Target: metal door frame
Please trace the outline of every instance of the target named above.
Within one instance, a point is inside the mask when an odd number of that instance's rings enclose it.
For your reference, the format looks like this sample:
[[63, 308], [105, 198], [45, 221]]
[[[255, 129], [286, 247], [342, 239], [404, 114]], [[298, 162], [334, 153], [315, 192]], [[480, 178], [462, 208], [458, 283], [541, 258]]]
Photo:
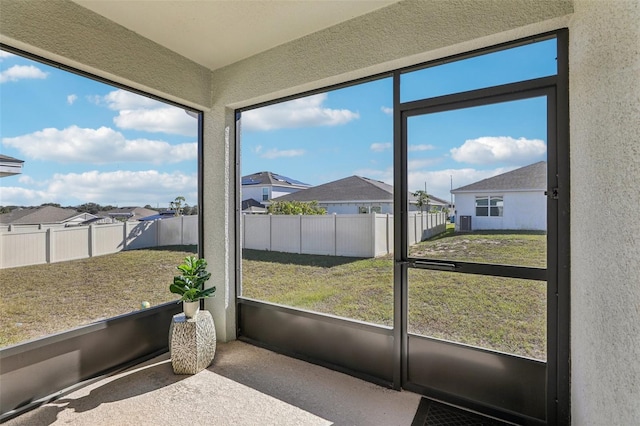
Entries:
[[[556, 37], [557, 43], [558, 73], [552, 76], [404, 103], [400, 102], [400, 82], [402, 71], [394, 72], [394, 188], [395, 218], [394, 265], [394, 341], [394, 360], [399, 367], [394, 374], [394, 381], [406, 389], [513, 421], [529, 424], [566, 424], [570, 423], [569, 402], [569, 178], [568, 115], [568, 34], [566, 29], [537, 38]], [[412, 116], [462, 109], [542, 96], [547, 98], [547, 144], [548, 148], [547, 173], [547, 269], [432, 260], [409, 258], [407, 241], [408, 221], [407, 119]], [[486, 386], [474, 395], [486, 394], [480, 400], [455, 392], [445, 392], [409, 381], [408, 284], [408, 268], [448, 270], [456, 272], [518, 278], [543, 280], [547, 282], [547, 360], [538, 404], [531, 408], [533, 415], [519, 411], [517, 402], [514, 410], [493, 403], [492, 396], [496, 387]], [[540, 375], [540, 366], [514, 356], [498, 355], [503, 363], [526, 377]], [[475, 355], [467, 353], [455, 353], [460, 345], [451, 344], [451, 348], [439, 349], [454, 356], [483, 358], [489, 356], [493, 351], [465, 347], [463, 351], [476, 351]], [[474, 56], [473, 52], [460, 57]]]

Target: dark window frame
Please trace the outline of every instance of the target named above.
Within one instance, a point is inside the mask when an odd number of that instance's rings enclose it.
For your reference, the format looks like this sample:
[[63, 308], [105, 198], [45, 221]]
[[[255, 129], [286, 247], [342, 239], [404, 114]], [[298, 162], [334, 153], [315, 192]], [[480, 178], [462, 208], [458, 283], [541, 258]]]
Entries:
[[[458, 54], [425, 63], [413, 65], [347, 82], [324, 87], [253, 105], [236, 110], [236, 124], [239, 136], [240, 113], [254, 109], [387, 77], [394, 77], [394, 138], [397, 142], [401, 137], [402, 109], [421, 106], [428, 107], [443, 102], [468, 102], [468, 92], [442, 96], [436, 102], [421, 100], [400, 104], [400, 77], [403, 73], [547, 39], [553, 38], [557, 39], [557, 56], [558, 70], [557, 75], [503, 85], [516, 92], [539, 90], [538, 96], [547, 96], [548, 102], [554, 106], [552, 113], [556, 115], [556, 126], [552, 130], [557, 136], [557, 151], [550, 167], [557, 167], [560, 172], [554, 181], [548, 176], [549, 183], [558, 187], [563, 196], [558, 199], [558, 217], [548, 219], [548, 224], [560, 228], [557, 245], [548, 248], [548, 257], [557, 259], [557, 287], [549, 288], [547, 312], [554, 312], [556, 322], [548, 323], [547, 338], [556, 342], [550, 349], [556, 361], [547, 365], [547, 424], [570, 424], [569, 338], [570, 322], [569, 309], [570, 305], [569, 282], [570, 275], [569, 258], [570, 229], [569, 216], [569, 137], [568, 112], [569, 108], [568, 89], [568, 29], [562, 28], [556, 30]], [[402, 323], [406, 314], [402, 299], [406, 296], [402, 271], [411, 260], [395, 259], [394, 278], [393, 387], [399, 390], [403, 373], [400, 361], [403, 352]], [[516, 277], [527, 279], [546, 280], [546, 271], [532, 269], [525, 273], [509, 266], [500, 266], [496, 271], [495, 276]], [[394, 167], [394, 180], [399, 183], [408, 164], [400, 143], [394, 143], [394, 157], [399, 158]], [[485, 266], [460, 263], [461, 273], [486, 273]], [[236, 299], [239, 325], [241, 320], [240, 308], [248, 304], [269, 306], [258, 301], [244, 300], [239, 295]], [[408, 206], [408, 201], [405, 191], [395, 191], [394, 206]], [[406, 226], [398, 213], [394, 222], [395, 229], [402, 234], [406, 234]], [[494, 87], [472, 91], [477, 97], [494, 96]], [[241, 268], [236, 268], [236, 280], [237, 295], [241, 294]], [[508, 92], [495, 98], [493, 102], [501, 102], [514, 98]], [[394, 243], [394, 253], [401, 253], [404, 248], [402, 242], [397, 239]], [[353, 323], [317, 314], [323, 321]], [[241, 246], [236, 244], [236, 262], [241, 263]], [[236, 165], [240, 163], [239, 151], [240, 142], [237, 136]], [[240, 241], [239, 227], [236, 227], [236, 241]], [[438, 270], [437, 261], [430, 265]], [[237, 224], [241, 220], [237, 214]], [[475, 104], [471, 99], [469, 106]]]

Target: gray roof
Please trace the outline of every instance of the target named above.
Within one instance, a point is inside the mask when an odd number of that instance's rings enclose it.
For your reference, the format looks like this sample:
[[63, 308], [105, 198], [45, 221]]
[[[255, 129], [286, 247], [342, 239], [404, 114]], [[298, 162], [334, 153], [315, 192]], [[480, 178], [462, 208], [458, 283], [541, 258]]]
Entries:
[[51, 206], [39, 206], [41, 207], [21, 208], [17, 208], [10, 212], [0, 215], [0, 223], [7, 224], [43, 224], [62, 223], [81, 214], [81, 213], [73, 209], [68, 209]]
[[387, 184], [383, 182], [359, 176], [348, 177], [275, 198], [274, 201], [316, 201], [320, 202], [333, 201], [342, 201], [346, 202], [357, 201], [393, 201], [393, 186]]
[[284, 187], [305, 188], [310, 186], [309, 184], [274, 173], [268, 171], [264, 171], [241, 177], [242, 186], [255, 185], [267, 185]]
[[154, 215], [158, 213], [158, 211], [140, 207], [120, 207], [104, 212], [97, 213], [102, 216], [106, 215], [112, 217], [127, 217], [129, 221], [135, 221], [140, 218], [149, 216]]
[[18, 163], [20, 164], [24, 163], [24, 160], [20, 160], [6, 155], [0, 154], [0, 161], [7, 163]]
[[[451, 203], [450, 202], [430, 194], [428, 194], [429, 204], [434, 205], [440, 205], [447, 206]], [[411, 198], [410, 196], [410, 201], [412, 201], [416, 198], [413, 195]]]
[[451, 191], [452, 193], [465, 192], [496, 191], [538, 190], [545, 190], [547, 187], [547, 164], [544, 160], [500, 175], [489, 178], [458, 188]]
[[[393, 202], [393, 186], [381, 181], [355, 175], [300, 191], [275, 198], [273, 201], [290, 201], [347, 202], [370, 201], [384, 201]], [[447, 206], [448, 202], [434, 196], [429, 195], [430, 204], [436, 205], [441, 204]], [[418, 199], [412, 193], [409, 193], [409, 201], [413, 203]]]
[[250, 199], [244, 200], [241, 203], [241, 210], [243, 210], [243, 211], [252, 207], [265, 208], [265, 206], [258, 201], [252, 198], [248, 198]]

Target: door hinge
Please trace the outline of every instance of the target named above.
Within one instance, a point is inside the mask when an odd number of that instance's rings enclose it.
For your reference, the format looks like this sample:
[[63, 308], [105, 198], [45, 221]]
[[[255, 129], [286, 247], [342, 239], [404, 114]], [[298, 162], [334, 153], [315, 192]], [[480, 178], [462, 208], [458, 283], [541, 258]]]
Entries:
[[558, 188], [556, 187], [554, 188], [552, 188], [551, 192], [547, 191], [545, 191], [545, 195], [550, 198], [553, 199], [558, 199]]

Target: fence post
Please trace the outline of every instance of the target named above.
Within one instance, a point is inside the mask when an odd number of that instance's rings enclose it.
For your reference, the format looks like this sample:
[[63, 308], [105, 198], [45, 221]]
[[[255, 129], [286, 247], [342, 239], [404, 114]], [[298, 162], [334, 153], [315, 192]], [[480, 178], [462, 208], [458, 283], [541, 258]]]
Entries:
[[334, 212], [333, 215], [333, 226], [334, 250], [334, 256], [337, 256], [337, 247], [338, 243], [337, 230], [337, 213]]
[[95, 252], [95, 230], [94, 225], [90, 224], [88, 228], [88, 252], [89, 258], [93, 257]]
[[371, 218], [372, 248], [372, 255], [371, 257], [375, 258], [377, 253], [376, 252], [376, 241], [377, 237], [376, 228], [376, 215], [375, 211], [370, 213]]
[[386, 229], [385, 233], [386, 245], [386, 254], [388, 254], [391, 252], [390, 235], [390, 221], [389, 223], [390, 216], [388, 212], [386, 215]]
[[298, 254], [302, 254], [302, 234], [303, 236], [302, 227], [302, 215], [300, 212], [299, 217], [299, 247]]
[[273, 237], [272, 232], [273, 234], [272, 225], [272, 215], [273, 214], [269, 213], [269, 251], [272, 251], [272, 241]]
[[126, 222], [122, 222], [123, 228], [123, 234], [122, 251], [127, 250], [128, 231], [127, 226], [127, 222], [125, 221]]
[[53, 263], [55, 258], [54, 254], [55, 246], [53, 234], [54, 230], [53, 228], [50, 228], [46, 230], [46, 234], [47, 248], [46, 259], [47, 263]]
[[181, 245], [184, 245], [184, 215], [182, 215], [180, 216], [181, 220], [181, 237], [180, 242], [181, 240]]

